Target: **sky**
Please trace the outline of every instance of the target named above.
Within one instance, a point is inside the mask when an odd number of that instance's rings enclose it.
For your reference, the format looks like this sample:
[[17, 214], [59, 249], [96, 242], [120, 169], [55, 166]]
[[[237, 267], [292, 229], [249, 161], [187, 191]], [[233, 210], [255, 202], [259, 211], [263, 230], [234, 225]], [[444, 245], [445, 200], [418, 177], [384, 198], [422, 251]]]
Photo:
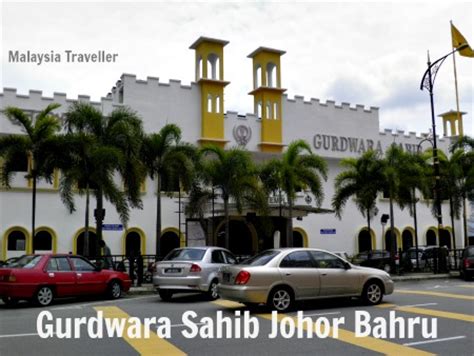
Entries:
[[[252, 62], [246, 56], [261, 45], [286, 51], [281, 60], [282, 85], [290, 98], [299, 95], [306, 99], [317, 98], [324, 102], [328, 100], [379, 107], [380, 130], [389, 129], [426, 133], [431, 127], [430, 99], [427, 90], [420, 91], [420, 82], [427, 67], [427, 51], [433, 61], [451, 51], [450, 19], [474, 48], [473, 3], [460, 1], [336, 2], [271, 2], [267, 1], [217, 2], [120, 2], [116, 1], [48, 2], [32, 1], [25, 3], [3, 0], [0, 5], [2, 37], [0, 91], [3, 87], [16, 88], [19, 93], [27, 94], [30, 89], [42, 90], [44, 96], [52, 96], [53, 92], [65, 92], [70, 99], [84, 93], [96, 101], [106, 95], [122, 73], [136, 74], [139, 80], [148, 76], [159, 77], [162, 83], [176, 78], [186, 85], [195, 80], [195, 56], [189, 47], [200, 35], [229, 41], [224, 53], [224, 79], [231, 82], [225, 89], [225, 110], [244, 114], [253, 112], [253, 97], [247, 94], [252, 90]], [[8, 53], [16, 50], [24, 52], [64, 54], [65, 49], [83, 53], [93, 53], [100, 50], [119, 54], [114, 64], [68, 63], [10, 63]], [[464, 119], [465, 133], [474, 136], [473, 112], [474, 94], [473, 87], [474, 59], [455, 55], [461, 111], [467, 112]], [[456, 109], [453, 60], [450, 56], [439, 69], [434, 88], [435, 115]], [[437, 118], [437, 128], [441, 129], [441, 119]]]

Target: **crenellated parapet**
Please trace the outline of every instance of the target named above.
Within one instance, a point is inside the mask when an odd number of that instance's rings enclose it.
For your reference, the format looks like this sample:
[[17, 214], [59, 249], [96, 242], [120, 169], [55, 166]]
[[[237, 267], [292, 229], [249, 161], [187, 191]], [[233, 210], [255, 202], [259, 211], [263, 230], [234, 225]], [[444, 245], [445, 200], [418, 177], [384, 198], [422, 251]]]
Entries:
[[291, 99], [287, 94], [283, 94], [283, 97], [287, 103], [300, 105], [311, 106], [316, 109], [331, 110], [343, 110], [355, 112], [374, 114], [378, 114], [379, 108], [374, 106], [366, 107], [360, 104], [352, 105], [346, 102], [342, 102], [339, 104], [332, 100], [327, 100], [324, 102], [317, 98], [310, 98], [309, 100], [305, 100], [304, 96], [296, 95]]

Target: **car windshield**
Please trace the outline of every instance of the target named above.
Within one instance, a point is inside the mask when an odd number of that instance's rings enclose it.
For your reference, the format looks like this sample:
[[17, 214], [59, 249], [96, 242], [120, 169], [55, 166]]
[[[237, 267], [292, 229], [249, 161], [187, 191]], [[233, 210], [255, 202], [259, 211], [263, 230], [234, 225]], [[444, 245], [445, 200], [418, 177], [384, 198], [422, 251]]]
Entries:
[[189, 249], [176, 249], [170, 252], [163, 260], [164, 261], [178, 260], [191, 261], [198, 261], [203, 259], [205, 253], [205, 249], [191, 249], [187, 248]]
[[8, 265], [8, 267], [13, 268], [19, 268], [30, 269], [35, 267], [41, 259], [42, 256], [37, 255], [35, 256], [26, 256], [26, 255], [21, 257], [17, 260]]
[[470, 246], [472, 247], [468, 247], [465, 252], [465, 256], [469, 256], [470, 257], [474, 256], [474, 246]]
[[245, 265], [257, 266], [261, 266], [265, 265], [277, 255], [281, 252], [277, 250], [268, 250], [260, 253], [252, 257], [241, 262], [240, 264]]

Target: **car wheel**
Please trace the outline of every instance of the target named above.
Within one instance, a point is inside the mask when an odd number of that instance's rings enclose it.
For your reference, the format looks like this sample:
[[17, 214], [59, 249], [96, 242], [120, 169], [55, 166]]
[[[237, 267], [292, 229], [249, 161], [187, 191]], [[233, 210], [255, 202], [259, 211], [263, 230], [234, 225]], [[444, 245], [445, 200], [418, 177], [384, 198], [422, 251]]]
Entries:
[[388, 273], [390, 273], [391, 269], [391, 266], [388, 264], [386, 264], [383, 266], [383, 270]]
[[171, 291], [167, 290], [159, 290], [159, 293], [158, 291], [160, 298], [164, 301], [170, 301], [172, 298], [173, 293]]
[[47, 306], [51, 304], [54, 298], [54, 294], [52, 288], [48, 286], [44, 286], [39, 288], [34, 297], [34, 303], [38, 305], [43, 307]]
[[277, 287], [271, 291], [268, 299], [267, 304], [269, 308], [274, 309], [280, 312], [285, 312], [290, 310], [293, 306], [294, 300], [293, 295], [290, 289], [285, 287]]
[[17, 305], [19, 301], [18, 299], [10, 297], [2, 297], [2, 301], [9, 307]]
[[208, 290], [207, 295], [210, 300], [215, 300], [219, 298], [218, 289], [217, 290], [218, 282], [217, 280], [213, 280], [210, 285]]
[[373, 305], [379, 304], [382, 301], [383, 297], [383, 291], [380, 283], [375, 281], [369, 281], [364, 288], [362, 296], [362, 298], [366, 304]]
[[107, 293], [109, 298], [112, 299], [118, 299], [121, 297], [122, 293], [122, 289], [121, 284], [117, 281], [111, 281], [108, 286], [108, 289]]

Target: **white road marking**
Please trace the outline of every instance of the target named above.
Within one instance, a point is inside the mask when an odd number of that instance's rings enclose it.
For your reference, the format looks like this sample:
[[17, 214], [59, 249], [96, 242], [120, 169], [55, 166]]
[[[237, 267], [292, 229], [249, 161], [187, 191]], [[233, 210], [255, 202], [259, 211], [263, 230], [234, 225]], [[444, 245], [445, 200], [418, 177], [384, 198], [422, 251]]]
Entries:
[[412, 346], [424, 344], [441, 342], [454, 340], [466, 338], [466, 336], [454, 336], [456, 337], [451, 337], [438, 339], [434, 339], [430, 340], [422, 341], [407, 343], [402, 344], [405, 346]]
[[[188, 326], [190, 325], [182, 324], [175, 324], [170, 326], [171, 327], [181, 327]], [[193, 325], [203, 325], [206, 323], [201, 322], [203, 323], [193, 323]]]
[[302, 315], [305, 317], [318, 316], [330, 315], [334, 315], [341, 314], [341, 312], [339, 311], [335, 312], [320, 313], [310, 314], [306, 314]]
[[24, 334], [16, 334], [4, 335], [0, 335], [0, 338], [13, 338], [17, 337], [34, 336], [38, 336], [38, 333], [28, 333]]

